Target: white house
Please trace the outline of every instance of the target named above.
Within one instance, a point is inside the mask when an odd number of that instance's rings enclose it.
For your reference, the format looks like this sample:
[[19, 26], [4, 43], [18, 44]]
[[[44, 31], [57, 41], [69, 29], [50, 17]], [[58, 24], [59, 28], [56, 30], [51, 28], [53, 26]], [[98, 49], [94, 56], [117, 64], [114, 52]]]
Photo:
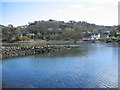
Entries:
[[100, 39], [100, 34], [93, 34], [92, 36], [91, 34], [91, 39]]
[[32, 33], [28, 33], [28, 34], [25, 35], [27, 36], [34, 36], [36, 34]]
[[48, 31], [52, 31], [54, 29], [52, 28], [48, 28]]
[[111, 32], [109, 31], [102, 31], [102, 33], [106, 33], [109, 34]]

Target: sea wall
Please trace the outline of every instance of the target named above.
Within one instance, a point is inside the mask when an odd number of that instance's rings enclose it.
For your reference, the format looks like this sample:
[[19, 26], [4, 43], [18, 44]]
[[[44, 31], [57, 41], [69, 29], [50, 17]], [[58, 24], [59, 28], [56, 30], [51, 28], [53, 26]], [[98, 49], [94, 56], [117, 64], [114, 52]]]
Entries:
[[69, 46], [60, 47], [56, 46], [46, 46], [42, 47], [1, 47], [2, 59], [16, 57], [22, 56], [33, 55], [42, 53], [57, 52], [67, 49], [71, 49], [70, 48]]

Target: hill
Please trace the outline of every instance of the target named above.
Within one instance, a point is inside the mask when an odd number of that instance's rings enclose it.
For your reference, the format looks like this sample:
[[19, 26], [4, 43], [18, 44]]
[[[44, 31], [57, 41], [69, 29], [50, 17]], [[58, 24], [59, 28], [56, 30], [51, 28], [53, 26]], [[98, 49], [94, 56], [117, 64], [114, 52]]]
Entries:
[[41, 20], [43, 21], [37, 21], [31, 22], [30, 21], [28, 25], [26, 25], [15, 27], [13, 25], [9, 24], [8, 26], [0, 25], [0, 26], [2, 29], [2, 35], [1, 40], [6, 41], [19, 41], [24, 40], [22, 41], [27, 40], [78, 40], [86, 37], [90, 37], [93, 34], [99, 34], [97, 33], [104, 34], [108, 32], [108, 31], [114, 33], [118, 32], [118, 27], [116, 26], [103, 26], [92, 24], [82, 21], [82, 22], [80, 21], [78, 22], [70, 20], [69, 22], [59, 21], [53, 20], [51, 19], [47, 21]]

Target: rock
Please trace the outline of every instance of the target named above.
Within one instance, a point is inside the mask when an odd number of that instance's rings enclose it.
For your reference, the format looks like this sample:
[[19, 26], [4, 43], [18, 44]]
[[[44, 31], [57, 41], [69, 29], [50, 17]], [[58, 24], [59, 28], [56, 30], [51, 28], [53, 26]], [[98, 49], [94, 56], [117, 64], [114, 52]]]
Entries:
[[15, 57], [29, 55], [33, 55], [48, 52], [46, 53], [53, 52], [57, 52], [62, 50], [67, 49], [69, 48], [70, 50], [70, 46], [66, 47], [61, 47], [51, 46], [47, 45], [49, 46], [39, 47], [27, 47], [29, 46], [25, 47], [2, 47], [0, 51], [2, 52], [3, 59], [4, 58], [11, 57]]

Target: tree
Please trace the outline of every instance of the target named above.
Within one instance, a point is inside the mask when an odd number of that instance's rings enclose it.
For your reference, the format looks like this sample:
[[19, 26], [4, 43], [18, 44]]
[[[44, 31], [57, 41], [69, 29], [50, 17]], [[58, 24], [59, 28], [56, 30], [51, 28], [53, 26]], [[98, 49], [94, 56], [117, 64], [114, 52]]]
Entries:
[[8, 27], [13, 27], [13, 25], [11, 24], [9, 24]]
[[54, 21], [51, 19], [49, 19], [49, 21]]
[[81, 29], [81, 27], [80, 26], [76, 26], [75, 29], [76, 31], [80, 31]]

